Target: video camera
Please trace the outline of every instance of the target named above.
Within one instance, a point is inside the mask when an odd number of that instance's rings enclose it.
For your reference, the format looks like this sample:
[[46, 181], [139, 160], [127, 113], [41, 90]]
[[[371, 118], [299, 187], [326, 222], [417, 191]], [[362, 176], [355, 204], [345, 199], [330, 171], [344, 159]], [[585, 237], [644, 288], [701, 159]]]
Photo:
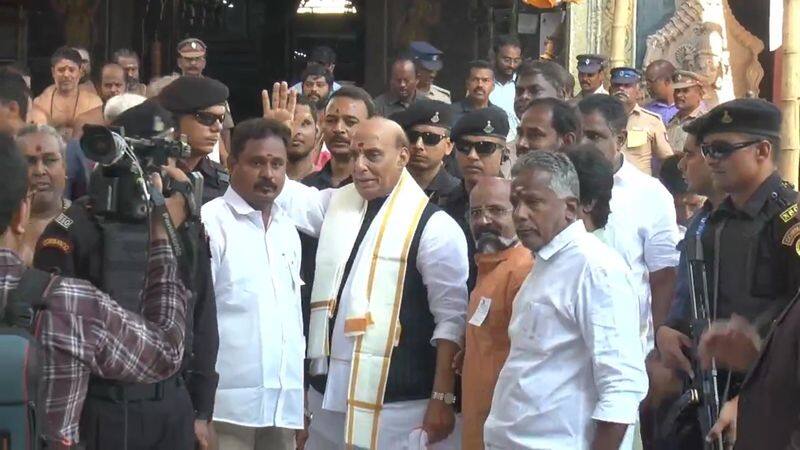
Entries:
[[[162, 166], [167, 165], [169, 158], [182, 159], [191, 156], [191, 148], [185, 141], [185, 137], [179, 140], [172, 138], [172, 129], [164, 130], [159, 134], [150, 138], [126, 137], [123, 128], [110, 128], [99, 125], [84, 125], [80, 145], [86, 157], [98, 163], [98, 167], [92, 174], [89, 191], [93, 202], [93, 213], [101, 217], [127, 222], [137, 222], [147, 219], [150, 199], [148, 184], [150, 174], [160, 172]], [[189, 174], [191, 185], [191, 192], [186, 192], [189, 202], [196, 199], [198, 206], [202, 198], [203, 176], [198, 173]], [[173, 190], [171, 180], [165, 177], [164, 188], [166, 197]]]

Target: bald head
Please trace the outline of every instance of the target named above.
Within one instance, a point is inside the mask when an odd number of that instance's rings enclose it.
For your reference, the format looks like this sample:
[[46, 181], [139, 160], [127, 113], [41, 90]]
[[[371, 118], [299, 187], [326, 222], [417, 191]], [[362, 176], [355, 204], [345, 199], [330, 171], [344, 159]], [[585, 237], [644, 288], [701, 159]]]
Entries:
[[511, 214], [512, 206], [510, 202], [511, 181], [497, 177], [484, 176], [480, 177], [470, 193], [470, 228], [479, 253], [495, 253], [508, 248], [516, 242], [516, 234]]
[[365, 199], [370, 200], [388, 195], [395, 187], [409, 159], [409, 143], [402, 128], [396, 122], [380, 117], [373, 117], [361, 123], [356, 129], [351, 142], [351, 159], [353, 166], [353, 181], [358, 191]]
[[673, 104], [672, 76], [674, 75], [676, 69], [672, 63], [662, 59], [651, 62], [648, 66], [645, 72], [645, 77], [647, 86], [650, 96], [654, 99], [669, 105]]
[[660, 59], [661, 60], [656, 60], [650, 63], [646, 69], [646, 74], [651, 74], [659, 79], [664, 78], [669, 78], [671, 79], [676, 69], [672, 63], [666, 60]]
[[119, 64], [113, 63], [108, 63], [102, 66], [99, 92], [101, 99], [105, 102], [112, 97], [124, 93], [126, 90], [125, 70]]

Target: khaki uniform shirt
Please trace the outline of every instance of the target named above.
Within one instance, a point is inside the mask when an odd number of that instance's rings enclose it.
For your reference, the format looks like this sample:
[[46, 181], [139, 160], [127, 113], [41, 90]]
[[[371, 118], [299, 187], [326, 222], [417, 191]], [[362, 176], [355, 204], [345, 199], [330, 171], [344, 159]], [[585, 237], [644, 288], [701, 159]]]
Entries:
[[451, 104], [451, 96], [450, 91], [432, 84], [428, 92], [417, 90], [418, 98], [426, 98], [432, 100], [441, 101], [448, 104]]
[[623, 151], [627, 159], [643, 172], [649, 175], [653, 175], [652, 164], [654, 158], [663, 161], [673, 154], [673, 149], [667, 139], [667, 133], [661, 118], [659, 115], [646, 110], [637, 104], [629, 115], [627, 126], [627, 138], [626, 145]]
[[[476, 285], [470, 296], [463, 368], [462, 403], [463, 425], [462, 446], [463, 450], [484, 450], [483, 435], [484, 424], [491, 408], [493, 390], [510, 349], [510, 340], [508, 334], [513, 302], [519, 289], [533, 266], [532, 252], [520, 244], [501, 252], [492, 254], [477, 254], [475, 258], [478, 268], [478, 275]], [[488, 303], [488, 314], [476, 314], [482, 303]]]
[[686, 124], [705, 114], [708, 110], [707, 106], [702, 102], [698, 108], [685, 117], [681, 119], [677, 113], [668, 123], [667, 126], [667, 132], [669, 140], [675, 150], [682, 153], [687, 134], [682, 127]]

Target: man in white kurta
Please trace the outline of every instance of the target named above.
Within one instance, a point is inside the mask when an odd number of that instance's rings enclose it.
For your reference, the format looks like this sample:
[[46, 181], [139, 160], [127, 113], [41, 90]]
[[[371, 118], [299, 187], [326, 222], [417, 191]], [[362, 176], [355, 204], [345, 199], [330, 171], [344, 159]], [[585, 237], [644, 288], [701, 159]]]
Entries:
[[618, 449], [629, 426], [637, 421], [639, 403], [647, 392], [647, 379], [639, 336], [638, 301], [629, 279], [630, 272], [620, 257], [593, 235], [587, 232], [583, 223], [576, 218], [579, 194], [577, 174], [565, 155], [534, 151], [517, 160], [513, 174], [512, 199], [515, 226], [522, 243], [535, 253], [536, 264], [517, 295], [509, 329], [511, 349], [495, 388], [491, 411], [485, 425], [484, 439], [487, 449], [540, 449], [545, 450]]
[[[466, 279], [468, 274], [466, 240], [455, 221], [429, 201], [404, 168], [408, 158], [408, 144], [401, 128], [395, 123], [378, 117], [360, 124], [352, 141], [354, 185], [334, 190], [318, 191], [289, 181], [277, 202], [286, 205], [301, 231], [320, 236], [314, 289], [312, 293], [308, 352], [313, 373], [328, 373], [324, 393], [309, 389], [309, 408], [313, 414], [306, 449], [336, 450], [348, 447], [386, 450], [416, 448], [427, 438], [434, 449], [455, 449], [460, 439], [456, 431], [453, 407], [455, 381], [451, 361], [463, 341], [467, 303]], [[376, 333], [387, 333], [386, 354], [364, 352]], [[386, 320], [387, 310], [379, 301], [389, 292], [394, 318]], [[385, 253], [386, 247], [397, 244], [406, 253], [395, 256]], [[401, 269], [387, 282], [382, 267]], [[368, 376], [373, 361], [379, 362], [379, 377]]]
[[294, 431], [304, 427], [303, 363], [305, 347], [300, 296], [301, 280], [299, 274], [301, 249], [298, 232], [281, 207], [272, 203], [283, 185], [289, 136], [280, 123], [258, 119], [240, 123], [232, 142], [231, 157], [231, 183], [224, 195], [202, 206], [202, 218], [209, 236], [212, 259], [212, 272], [217, 306], [220, 346], [216, 369], [220, 376], [213, 419], [219, 436], [220, 448], [227, 450], [291, 450], [295, 448]]

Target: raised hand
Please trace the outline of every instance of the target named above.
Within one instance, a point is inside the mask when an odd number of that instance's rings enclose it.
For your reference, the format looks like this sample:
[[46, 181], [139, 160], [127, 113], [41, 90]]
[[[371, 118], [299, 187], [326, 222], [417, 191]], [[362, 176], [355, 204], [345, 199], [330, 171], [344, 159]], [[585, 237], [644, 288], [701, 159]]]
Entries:
[[274, 83], [271, 96], [268, 90], [262, 90], [263, 118], [276, 120], [284, 124], [291, 130], [293, 130], [293, 123], [294, 115], [297, 99], [297, 92], [288, 88], [288, 84], [284, 81]]

